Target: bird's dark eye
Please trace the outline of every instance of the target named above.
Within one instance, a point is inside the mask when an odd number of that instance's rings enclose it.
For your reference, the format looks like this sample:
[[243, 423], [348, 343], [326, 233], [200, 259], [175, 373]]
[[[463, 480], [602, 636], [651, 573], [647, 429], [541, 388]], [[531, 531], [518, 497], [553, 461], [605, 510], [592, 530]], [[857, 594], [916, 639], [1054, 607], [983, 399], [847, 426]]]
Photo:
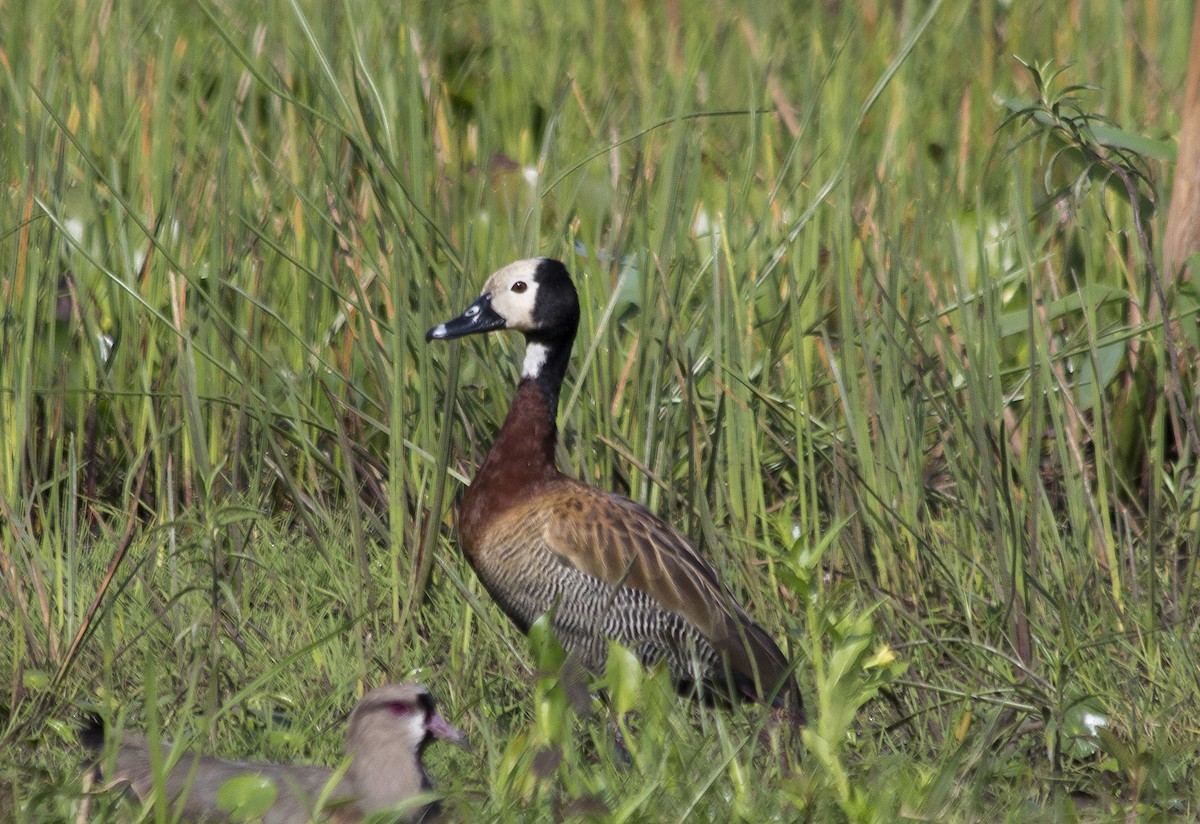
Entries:
[[523, 293], [528, 289], [527, 284], [523, 281], [517, 281], [511, 286], [511, 291], [518, 293]]
[[410, 714], [413, 708], [411, 704], [403, 702], [390, 702], [389, 707], [390, 711], [395, 715], [399, 717], [404, 717]]

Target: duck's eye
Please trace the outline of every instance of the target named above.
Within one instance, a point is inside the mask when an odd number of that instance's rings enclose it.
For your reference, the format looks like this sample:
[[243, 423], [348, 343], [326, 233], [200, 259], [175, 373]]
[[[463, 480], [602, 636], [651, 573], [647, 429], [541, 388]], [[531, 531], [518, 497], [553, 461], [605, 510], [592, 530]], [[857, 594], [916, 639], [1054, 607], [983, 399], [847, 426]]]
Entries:
[[511, 286], [511, 291], [519, 294], [524, 292], [528, 289], [527, 284], [523, 281], [517, 281]]
[[410, 714], [413, 709], [412, 705], [408, 703], [396, 701], [388, 704], [389, 709], [395, 716], [404, 717]]

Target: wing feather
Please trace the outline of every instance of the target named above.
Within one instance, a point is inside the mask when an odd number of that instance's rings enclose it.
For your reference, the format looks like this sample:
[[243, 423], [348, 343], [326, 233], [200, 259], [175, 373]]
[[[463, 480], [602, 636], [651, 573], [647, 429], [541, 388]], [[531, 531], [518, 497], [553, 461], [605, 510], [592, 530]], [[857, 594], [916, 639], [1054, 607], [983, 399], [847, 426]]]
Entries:
[[[782, 681], [789, 668], [777, 645], [745, 612], [729, 590], [720, 581], [714, 568], [683, 535], [645, 508], [629, 499], [572, 481], [540, 501], [539, 532], [546, 548], [580, 571], [612, 585], [630, 587], [650, 595], [660, 606], [685, 618], [727, 659], [736, 688], [748, 697], [763, 699], [763, 691], [772, 689]], [[785, 692], [795, 689], [790, 680]]]

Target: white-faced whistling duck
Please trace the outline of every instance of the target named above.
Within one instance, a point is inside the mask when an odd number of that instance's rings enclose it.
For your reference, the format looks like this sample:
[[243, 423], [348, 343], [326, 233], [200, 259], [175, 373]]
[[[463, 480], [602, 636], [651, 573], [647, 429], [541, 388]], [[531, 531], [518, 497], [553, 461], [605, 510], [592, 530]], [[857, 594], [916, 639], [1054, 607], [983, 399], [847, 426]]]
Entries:
[[749, 617], [711, 565], [684, 536], [642, 506], [622, 496], [594, 488], [560, 472], [555, 461], [557, 406], [579, 320], [578, 295], [563, 262], [545, 258], [516, 261], [491, 275], [479, 296], [459, 317], [428, 330], [427, 341], [507, 329], [523, 332], [526, 342], [523, 371], [503, 427], [458, 506], [458, 527], [463, 551], [494, 599], [524, 632], [542, 614], [552, 611], [552, 626], [566, 651], [595, 673], [604, 670], [608, 639], [618, 639], [649, 667], [663, 660], [681, 692], [695, 688], [705, 697], [771, 702], [797, 724], [804, 721], [801, 697], [784, 655], [768, 634]]
[[[324, 810], [313, 809], [333, 775], [329, 767], [229, 761], [185, 751], [165, 779], [165, 791], [173, 811], [182, 798], [182, 820], [231, 821], [218, 805], [218, 792], [228, 780], [242, 776], [261, 776], [274, 784], [277, 796], [262, 820], [268, 824], [300, 824], [328, 816], [332, 822], [357, 822], [375, 811], [396, 808], [432, 786], [422, 762], [423, 749], [435, 737], [464, 743], [463, 735], [436, 713], [432, 696], [424, 686], [412, 682], [382, 686], [368, 692], [353, 709], [347, 727], [346, 754], [352, 759], [346, 773], [329, 794]], [[154, 790], [150, 745], [143, 737], [124, 734], [116, 753], [113, 769], [99, 775], [107, 786], [125, 786], [144, 803]], [[436, 814], [437, 802], [427, 802], [407, 811], [403, 821], [422, 821]], [[104, 749], [103, 725], [95, 724], [83, 733], [84, 743], [97, 750]], [[161, 757], [165, 763], [172, 748], [164, 742]]]

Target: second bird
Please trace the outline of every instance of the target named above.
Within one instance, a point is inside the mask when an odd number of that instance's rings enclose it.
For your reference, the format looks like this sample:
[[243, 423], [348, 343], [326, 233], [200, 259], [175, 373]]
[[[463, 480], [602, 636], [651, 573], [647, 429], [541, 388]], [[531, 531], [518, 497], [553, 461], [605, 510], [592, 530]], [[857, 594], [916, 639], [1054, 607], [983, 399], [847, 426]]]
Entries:
[[[464, 743], [463, 735], [436, 713], [433, 698], [423, 685], [409, 682], [382, 686], [366, 693], [350, 715], [346, 736], [346, 754], [351, 761], [342, 779], [332, 786], [333, 771], [323, 766], [231, 761], [184, 751], [166, 775], [161, 777], [164, 806], [185, 821], [225, 822], [245, 819], [221, 808], [222, 787], [235, 778], [258, 777], [270, 788], [261, 791], [274, 797], [262, 818], [263, 824], [300, 824], [328, 817], [335, 824], [353, 824], [378, 811], [410, 806], [402, 821], [429, 821], [437, 812], [436, 802], [413, 804], [414, 797], [433, 788], [422, 762], [423, 749], [436, 737]], [[127, 786], [141, 802], [149, 802], [156, 788], [155, 770], [171, 765], [172, 745], [162, 741], [157, 757], [149, 740], [139, 736], [125, 735], [107, 765], [111, 770], [101, 776], [108, 785]], [[98, 722], [84, 731], [83, 742], [101, 753], [105, 747], [103, 726]], [[328, 790], [328, 804], [319, 811], [315, 806]]]
[[594, 672], [603, 671], [609, 639], [623, 643], [648, 667], [663, 661], [683, 692], [696, 687], [702, 696], [773, 703], [803, 724], [802, 700], [783, 653], [767, 633], [750, 618], [711, 565], [684, 536], [642, 506], [622, 496], [597, 489], [560, 472], [555, 461], [557, 405], [580, 318], [578, 295], [565, 266], [555, 259], [518, 260], [489, 277], [479, 297], [459, 317], [428, 330], [427, 341], [507, 329], [522, 332], [527, 340], [523, 371], [504, 424], [458, 508], [458, 527], [463, 551], [494, 599], [524, 632], [540, 615], [551, 612], [553, 628], [564, 648]]

